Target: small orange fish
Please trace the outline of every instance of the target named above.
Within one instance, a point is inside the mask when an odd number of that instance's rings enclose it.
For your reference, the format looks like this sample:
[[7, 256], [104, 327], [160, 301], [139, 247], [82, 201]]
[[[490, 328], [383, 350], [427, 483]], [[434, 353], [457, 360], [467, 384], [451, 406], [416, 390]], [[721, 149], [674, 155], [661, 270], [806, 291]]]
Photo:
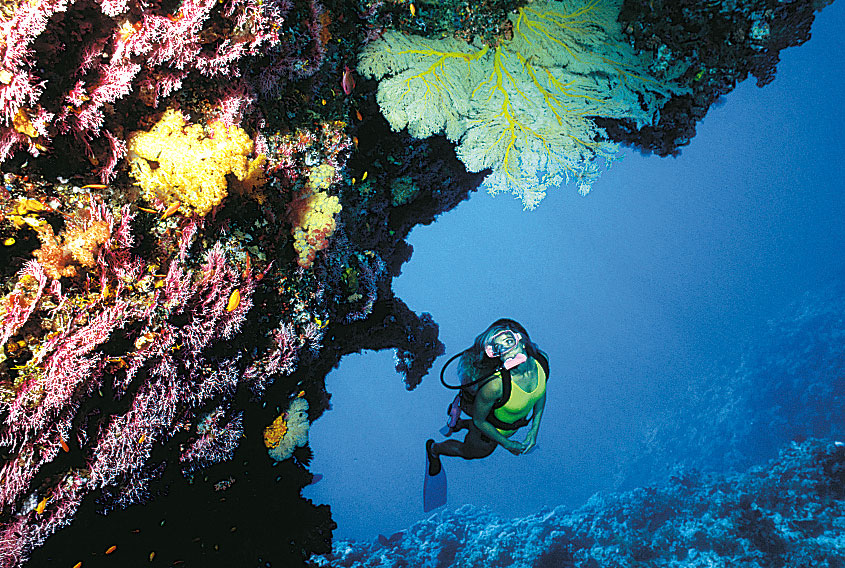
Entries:
[[44, 497], [38, 504], [35, 509], [36, 514], [40, 515], [43, 514], [44, 510], [45, 510], [48, 498]]
[[356, 110], [356, 118], [360, 121], [364, 120], [363, 119], [363, 117], [360, 111], [358, 110]]
[[356, 149], [358, 148], [358, 144], [359, 142], [357, 136], [353, 136], [352, 139], [354, 145]]
[[154, 552], [150, 552], [149, 556], [149, 560], [151, 563], [154, 559], [156, 555], [157, 554], [153, 551]]
[[306, 392], [303, 390], [298, 393], [297, 398], [301, 398], [305, 396]]
[[365, 171], [362, 176], [361, 179], [361, 181], [365, 181], [367, 179], [368, 175], [368, 171]]
[[70, 448], [69, 447], [63, 438], [60, 435], [59, 439], [61, 447], [64, 452], [69, 452]]
[[226, 309], [229, 313], [230, 312], [236, 309], [239, 305], [241, 296], [240, 295], [239, 289], [236, 289], [231, 293]]
[[416, 9], [414, 4], [412, 2], [409, 6], [410, 12], [411, 12], [411, 16], [414, 17], [416, 16]]
[[101, 184], [87, 184], [89, 185], [82, 186], [81, 189], [105, 189], [109, 186]]
[[166, 219], [177, 211], [182, 204], [178, 201], [174, 201], [164, 212], [161, 217], [161, 219]]
[[81, 561], [76, 564], [75, 564], [73, 568], [81, 568], [83, 564]]
[[113, 545], [106, 549], [105, 554], [108, 555], [112, 554], [113, 553], [117, 550], [117, 546], [115, 545]]
[[142, 434], [140, 438], [139, 437], [138, 445], [143, 444], [143, 443], [145, 440], [145, 434]]
[[159, 213], [156, 210], [142, 207], [138, 207], [138, 209], [144, 212], [151, 213], [156, 214], [154, 213]]

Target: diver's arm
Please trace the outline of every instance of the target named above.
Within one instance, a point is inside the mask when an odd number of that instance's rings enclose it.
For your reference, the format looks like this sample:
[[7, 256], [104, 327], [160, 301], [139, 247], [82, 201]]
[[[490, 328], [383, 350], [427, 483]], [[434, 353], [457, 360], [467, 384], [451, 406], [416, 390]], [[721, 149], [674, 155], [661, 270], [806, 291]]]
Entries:
[[480, 389], [476, 395], [473, 410], [473, 424], [484, 434], [512, 453], [516, 455], [520, 454], [524, 449], [524, 445], [508, 438], [504, 436], [486, 420], [487, 416], [492, 412], [494, 404], [502, 394], [502, 389], [501, 380], [495, 380], [487, 383]]
[[533, 409], [533, 415], [531, 428], [530, 428], [525, 440], [525, 452], [530, 451], [536, 443], [536, 439], [539, 429], [540, 423], [543, 413], [546, 400], [546, 393], [544, 393], [542, 397], [535, 402]]
[[542, 397], [535, 402], [533, 409], [533, 415], [532, 424], [529, 433], [530, 434], [536, 435], [539, 429], [540, 423], [543, 413], [546, 400], [546, 393], [543, 393]]

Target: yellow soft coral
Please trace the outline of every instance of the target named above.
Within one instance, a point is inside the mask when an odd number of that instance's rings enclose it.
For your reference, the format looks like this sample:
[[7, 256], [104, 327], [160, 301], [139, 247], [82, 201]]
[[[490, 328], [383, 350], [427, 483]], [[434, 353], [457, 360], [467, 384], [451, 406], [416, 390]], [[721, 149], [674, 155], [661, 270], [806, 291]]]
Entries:
[[313, 168], [309, 172], [309, 183], [294, 199], [290, 206], [290, 214], [293, 227], [294, 247], [298, 254], [297, 264], [305, 268], [311, 267], [317, 252], [328, 247], [328, 240], [335, 230], [336, 226], [335, 216], [340, 212], [342, 208], [338, 197], [330, 195], [322, 190], [328, 188], [333, 182], [337, 170], [328, 164], [324, 164]]
[[326, 190], [334, 182], [334, 178], [336, 174], [336, 169], [332, 166], [328, 164], [323, 164], [310, 169], [308, 173], [309, 183], [310, 187], [314, 190], [321, 191]]
[[264, 203], [266, 199], [262, 189], [266, 179], [264, 168], [266, 161], [266, 157], [262, 154], [253, 160], [249, 161], [247, 170], [244, 177], [239, 179], [231, 180], [231, 187], [238, 195], [251, 197], [260, 203]]
[[286, 413], [279, 416], [265, 429], [263, 437], [265, 446], [269, 449], [277, 448], [287, 432]]
[[247, 157], [253, 152], [253, 142], [247, 133], [239, 126], [228, 126], [221, 122], [212, 122], [205, 128], [198, 124], [189, 124], [179, 110], [168, 109], [150, 131], [132, 132], [127, 143], [127, 152], [133, 175], [142, 189], [142, 196], [149, 202], [161, 202], [168, 206], [178, 203], [183, 213], [205, 215], [227, 196], [227, 174], [233, 174], [235, 178], [253, 188], [260, 178], [257, 171], [264, 162], [263, 154], [251, 160]]
[[277, 461], [282, 461], [291, 457], [295, 449], [308, 443], [310, 424], [308, 417], [309, 406], [307, 400], [300, 395], [292, 401], [286, 412], [274, 420], [272, 424], [264, 430], [264, 442], [270, 456]]
[[299, 197], [294, 201], [295, 223], [292, 232], [294, 239], [294, 247], [298, 254], [297, 264], [307, 269], [312, 265], [317, 253], [328, 246], [328, 239], [333, 233], [336, 227], [335, 215], [341, 211], [341, 207], [338, 197], [329, 195], [324, 192], [313, 193], [307, 192]]

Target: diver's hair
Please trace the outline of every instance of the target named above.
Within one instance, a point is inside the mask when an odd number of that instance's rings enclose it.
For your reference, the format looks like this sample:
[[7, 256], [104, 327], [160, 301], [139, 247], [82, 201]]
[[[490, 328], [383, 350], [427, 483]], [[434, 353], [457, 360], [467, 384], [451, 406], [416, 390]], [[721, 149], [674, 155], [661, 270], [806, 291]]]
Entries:
[[529, 356], [536, 357], [539, 349], [531, 340], [529, 334], [521, 324], [514, 320], [505, 317], [494, 322], [483, 332], [476, 337], [472, 346], [464, 350], [458, 362], [457, 372], [462, 384], [467, 384], [494, 372], [500, 362], [498, 358], [489, 358], [485, 352], [485, 347], [491, 338], [501, 331], [508, 330], [519, 333], [522, 337], [522, 341]]

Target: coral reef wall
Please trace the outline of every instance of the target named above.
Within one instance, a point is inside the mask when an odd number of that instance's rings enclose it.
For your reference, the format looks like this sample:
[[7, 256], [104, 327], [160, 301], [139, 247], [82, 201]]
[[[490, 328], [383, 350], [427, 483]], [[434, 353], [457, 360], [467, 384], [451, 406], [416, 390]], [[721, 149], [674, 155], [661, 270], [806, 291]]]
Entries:
[[[307, 426], [330, 406], [323, 379], [344, 355], [364, 349], [396, 349], [397, 370], [412, 390], [442, 351], [431, 316], [414, 314], [391, 290], [391, 282], [412, 253], [405, 239], [411, 229], [456, 206], [483, 182], [514, 192], [534, 207], [548, 184], [570, 178], [585, 192], [618, 141], [668, 154], [691, 137], [690, 128], [715, 100], [749, 72], [769, 81], [779, 49], [805, 41], [816, 6], [813, 2], [740, 2], [689, 10], [611, 1], [529, 3], [373, 0], [159, 0], [10, 0], [0, 3], [0, 277], [0, 563], [2, 567], [156, 562], [196, 565], [300, 565], [314, 553], [329, 553], [333, 527], [329, 509], [302, 498], [299, 491], [312, 480]], [[412, 87], [422, 119], [396, 119], [407, 104], [400, 82]], [[683, 51], [691, 37], [678, 26], [705, 34], [706, 54]], [[457, 85], [454, 62], [470, 66], [469, 83]], [[732, 26], [699, 26], [696, 18], [714, 19], [716, 13]], [[442, 116], [447, 99], [459, 114]]]

